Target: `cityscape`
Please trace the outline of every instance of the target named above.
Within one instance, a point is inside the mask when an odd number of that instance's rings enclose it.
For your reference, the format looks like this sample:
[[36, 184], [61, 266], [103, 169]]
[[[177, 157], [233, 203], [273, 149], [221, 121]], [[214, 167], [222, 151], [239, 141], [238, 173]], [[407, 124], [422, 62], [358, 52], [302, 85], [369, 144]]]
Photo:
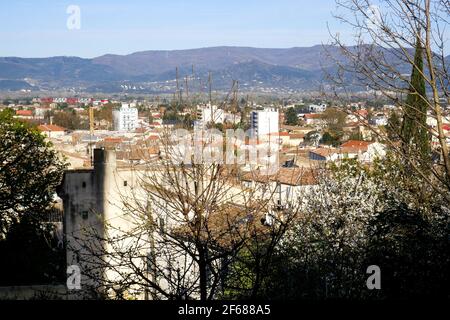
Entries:
[[[199, 0], [190, 6], [179, 2], [154, 5], [151, 21], [143, 20], [148, 4], [115, 2], [105, 8], [113, 20], [100, 29], [91, 19], [102, 6], [99, 1], [51, 6], [27, 1], [12, 5], [11, 14], [21, 19], [35, 12], [60, 12], [65, 40], [49, 45], [61, 35], [49, 32], [54, 22], [42, 22], [42, 41], [0, 49], [0, 300], [125, 300], [178, 301], [172, 315], [212, 317], [220, 310], [189, 302], [234, 301], [221, 315], [268, 316], [276, 312], [276, 301], [363, 301], [448, 300], [450, 296], [450, 55], [448, 51], [450, 4], [446, 0], [389, 1], [347, 0], [325, 1], [313, 9], [308, 1], [284, 0], [277, 4], [246, 3], [233, 19], [228, 7]], [[285, 19], [275, 16], [303, 4], [313, 16], [295, 24], [292, 13], [286, 13]], [[33, 34], [12, 22], [0, 36], [5, 44], [15, 31], [25, 40]], [[137, 26], [162, 31], [146, 50]], [[156, 15], [171, 8], [179, 21], [169, 28]], [[262, 29], [257, 19], [273, 16], [273, 21]], [[108, 46], [103, 46], [100, 37], [117, 38]], [[217, 27], [217, 31], [200, 32], [196, 28]], [[238, 20], [250, 12], [256, 14], [247, 21]], [[131, 15], [135, 20], [116, 22]], [[173, 31], [179, 27], [184, 39]], [[113, 31], [120, 23], [124, 31]]]

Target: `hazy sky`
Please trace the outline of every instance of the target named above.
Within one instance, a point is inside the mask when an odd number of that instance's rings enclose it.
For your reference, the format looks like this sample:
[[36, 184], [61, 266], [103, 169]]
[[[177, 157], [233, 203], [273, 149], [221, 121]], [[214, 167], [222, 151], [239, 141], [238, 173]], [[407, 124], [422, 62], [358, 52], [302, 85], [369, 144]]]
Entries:
[[[334, 0], [224, 0], [218, 1], [208, 0], [154, 0], [106, 0], [17, 0], [0, 2], [0, 41], [0, 56], [41, 57], [63, 55], [93, 57], [108, 53], [123, 54], [146, 50], [182, 49], [224, 45], [263, 47], [280, 47], [309, 46], [327, 42], [329, 38], [327, 23], [331, 24], [333, 31], [339, 31], [338, 26], [331, 15], [336, 6]], [[69, 5], [78, 5], [81, 13], [81, 29], [69, 29], [66, 24], [70, 15], [66, 12]]]

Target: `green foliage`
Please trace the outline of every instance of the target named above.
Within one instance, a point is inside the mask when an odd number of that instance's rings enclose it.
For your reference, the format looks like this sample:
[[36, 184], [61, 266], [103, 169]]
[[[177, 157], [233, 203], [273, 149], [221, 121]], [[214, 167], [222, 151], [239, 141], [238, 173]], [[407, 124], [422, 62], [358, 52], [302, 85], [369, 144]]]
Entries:
[[[448, 298], [450, 287], [450, 210], [444, 194], [434, 190], [425, 179], [412, 173], [396, 155], [389, 153], [386, 158], [376, 160], [372, 167], [366, 166], [353, 159], [334, 164], [318, 175], [319, 186], [304, 194], [305, 205], [298, 221], [284, 238], [281, 245], [277, 247], [256, 297], [275, 299], [395, 299], [429, 297]], [[239, 297], [252, 285], [252, 273], [258, 264], [248, 256], [232, 269], [241, 281], [243, 291], [228, 291], [228, 298]], [[369, 265], [378, 265], [381, 270], [381, 290], [368, 290], [366, 286], [367, 275], [366, 270]], [[240, 282], [235, 279], [232, 283], [235, 287]]]
[[206, 127], [208, 128], [206, 129], [216, 129], [222, 132], [225, 132], [224, 125], [225, 124], [219, 123], [208, 122]]
[[166, 111], [163, 116], [163, 120], [168, 121], [182, 121], [182, 117], [181, 117], [176, 109], [172, 108], [167, 110]]
[[363, 136], [359, 130], [358, 131], [352, 132], [349, 137], [348, 140], [356, 140], [360, 141], [364, 140], [363, 137]]
[[68, 108], [68, 103], [58, 103], [57, 105], [57, 109], [60, 110], [64, 110]]
[[298, 119], [296, 110], [292, 107], [288, 108], [285, 114], [285, 121], [287, 125], [297, 125], [298, 123]]
[[402, 130], [403, 148], [406, 156], [418, 156], [420, 161], [429, 162], [430, 158], [430, 138], [426, 122], [428, 106], [425, 82], [423, 71], [423, 55], [422, 50], [421, 41], [418, 37], [416, 45], [416, 49], [411, 77], [411, 82], [408, 96], [405, 103]]
[[321, 136], [319, 132], [317, 131], [310, 131], [305, 135], [304, 140], [307, 144], [312, 145], [319, 141], [321, 138]]
[[59, 244], [55, 234], [55, 228], [53, 224], [40, 222], [46, 218], [46, 215], [33, 214], [35, 215], [26, 215], [21, 219], [12, 223], [4, 239], [0, 241], [0, 253], [3, 261], [0, 265], [0, 286], [42, 284], [62, 282], [65, 275], [64, 264], [65, 266], [64, 257], [65, 252], [63, 246]]
[[221, 298], [224, 299], [242, 299], [250, 297], [252, 290], [254, 282], [255, 274], [253, 270], [254, 259], [248, 250], [242, 250], [239, 254], [239, 256], [236, 260], [236, 262], [232, 264], [228, 270], [228, 274], [225, 283], [223, 292]]
[[189, 114], [185, 114], [183, 120], [183, 127], [187, 129], [192, 129], [194, 125], [194, 119], [191, 114], [187, 113]]
[[388, 121], [386, 128], [386, 131], [388, 139], [393, 142], [394, 141], [398, 141], [400, 138], [402, 122], [397, 113], [398, 112], [392, 111], [389, 116]]
[[96, 120], [103, 120], [107, 121], [112, 124], [113, 122], [113, 109], [118, 106], [117, 105], [110, 102], [108, 102], [108, 103], [102, 106], [99, 110], [95, 110], [94, 112], [94, 116]]
[[[7, 257], [0, 273], [0, 282], [8, 282], [14, 277], [5, 270], [13, 271], [18, 278], [23, 273], [23, 281], [31, 279], [24, 273], [29, 273], [32, 265], [35, 269], [29, 277], [37, 276], [36, 281], [40, 281], [45, 274], [49, 263], [45, 258], [52, 255], [54, 249], [50, 245], [53, 229], [51, 225], [42, 222], [43, 217], [47, 217], [52, 203], [56, 188], [61, 182], [63, 171], [66, 166], [52, 146], [38, 130], [23, 122], [14, 119], [11, 112], [7, 110], [0, 113], [0, 172], [0, 256]], [[39, 277], [36, 273], [42, 273]], [[31, 264], [38, 262], [42, 264]]]
[[320, 143], [323, 144], [327, 145], [331, 145], [335, 147], [339, 145], [340, 144], [340, 140], [339, 137], [332, 135], [329, 131], [325, 132], [320, 140]]
[[74, 110], [69, 110], [67, 111], [62, 111], [54, 113], [53, 118], [53, 122], [54, 124], [70, 130], [80, 130], [84, 129], [85, 130], [89, 128], [89, 124], [87, 120], [83, 120]]
[[327, 108], [322, 114], [322, 118], [326, 125], [326, 130], [332, 135], [336, 137], [341, 137], [343, 134], [343, 129], [345, 125], [346, 121], [347, 114], [337, 108], [333, 107], [334, 108]]

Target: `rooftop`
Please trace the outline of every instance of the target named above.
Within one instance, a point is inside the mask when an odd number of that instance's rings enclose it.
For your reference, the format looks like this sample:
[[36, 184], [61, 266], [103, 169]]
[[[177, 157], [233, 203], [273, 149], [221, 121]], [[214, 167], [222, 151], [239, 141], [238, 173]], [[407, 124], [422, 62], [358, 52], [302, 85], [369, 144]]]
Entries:
[[46, 125], [42, 125], [38, 126], [38, 128], [40, 131], [47, 132], [58, 132], [65, 131], [66, 129], [62, 127], [55, 125], [49, 124], [51, 125], [44, 124]]
[[302, 168], [287, 168], [281, 167], [276, 174], [270, 175], [261, 174], [257, 171], [250, 172], [244, 175], [242, 178], [243, 181], [253, 181], [262, 183], [273, 182], [280, 182], [281, 184], [297, 186], [306, 185], [312, 185], [316, 184], [316, 176], [314, 170]]

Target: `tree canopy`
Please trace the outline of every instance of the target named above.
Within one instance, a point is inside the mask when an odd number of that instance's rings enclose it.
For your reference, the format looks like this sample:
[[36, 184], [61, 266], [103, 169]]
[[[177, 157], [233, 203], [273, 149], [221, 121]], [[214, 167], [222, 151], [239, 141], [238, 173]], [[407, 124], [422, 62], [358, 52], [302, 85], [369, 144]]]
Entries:
[[11, 109], [0, 112], [0, 253], [3, 261], [0, 265], [0, 285], [24, 285], [49, 283], [58, 280], [64, 275], [64, 253], [55, 234], [55, 226], [49, 219], [52, 208], [53, 198], [56, 188], [60, 183], [65, 165], [51, 145], [37, 129], [26, 123], [13, 118]]
[[12, 222], [17, 221], [26, 214], [41, 213], [51, 204], [55, 190], [61, 180], [65, 164], [51, 145], [37, 129], [24, 122], [14, 119], [10, 110], [6, 110], [0, 113], [0, 168], [0, 235], [4, 234]]

